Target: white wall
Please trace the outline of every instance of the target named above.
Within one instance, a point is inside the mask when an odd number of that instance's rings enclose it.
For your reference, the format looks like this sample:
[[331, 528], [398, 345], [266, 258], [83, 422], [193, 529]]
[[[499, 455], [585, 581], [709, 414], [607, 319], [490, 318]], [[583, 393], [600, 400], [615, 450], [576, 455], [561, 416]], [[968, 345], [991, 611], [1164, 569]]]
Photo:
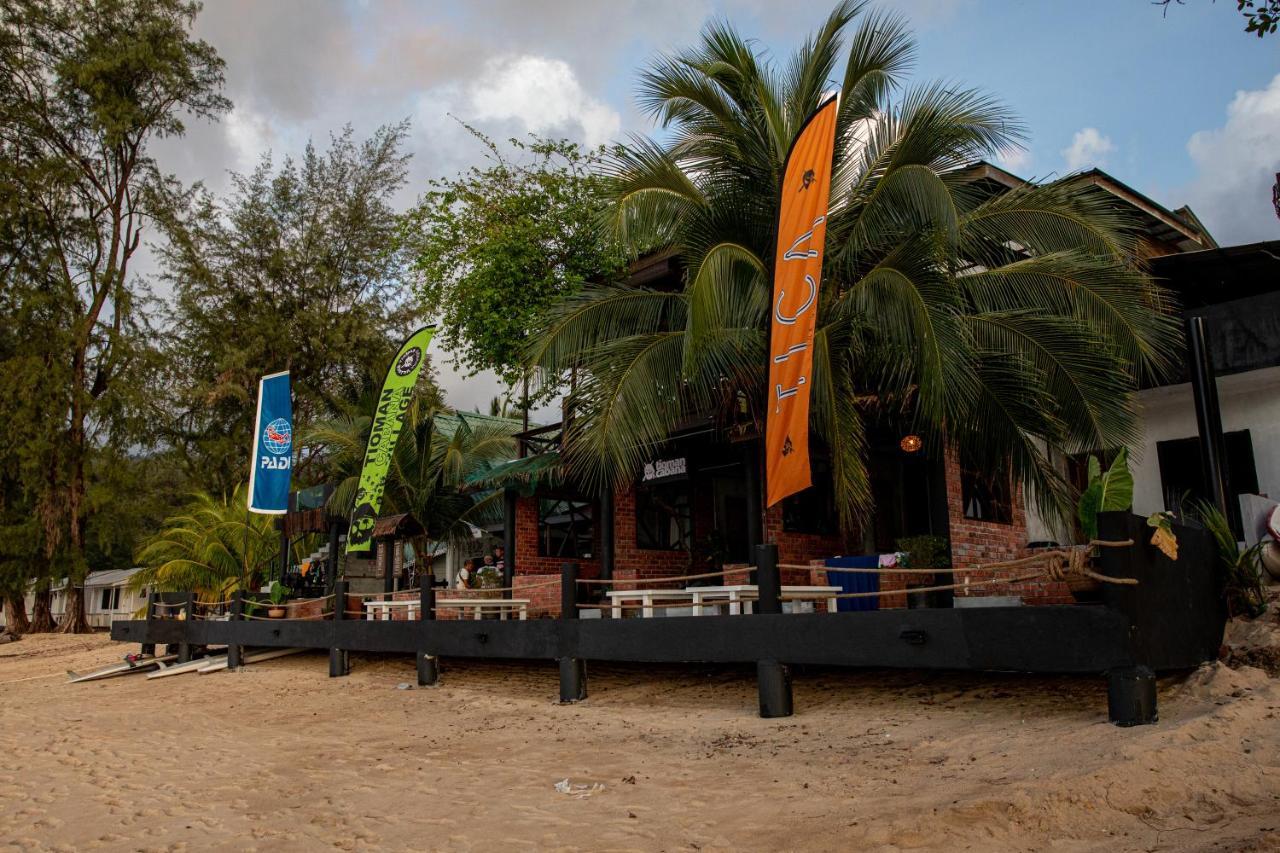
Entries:
[[[1224, 431], [1250, 430], [1260, 491], [1274, 499], [1280, 499], [1280, 366], [1218, 378], [1218, 391]], [[1197, 437], [1198, 433], [1191, 385], [1186, 383], [1141, 391], [1137, 396], [1143, 433], [1140, 445], [1131, 449], [1130, 466], [1135, 478], [1134, 512], [1145, 516], [1165, 509], [1156, 442]], [[1028, 501], [1027, 514], [1028, 541], [1065, 541], [1069, 534], [1046, 521]]]
[[[1217, 385], [1224, 433], [1246, 429], [1250, 431], [1260, 491], [1274, 498], [1280, 497], [1280, 366], [1218, 378]], [[1134, 512], [1145, 515], [1164, 509], [1156, 443], [1161, 441], [1196, 437], [1197, 427], [1192, 393], [1190, 383], [1142, 391], [1138, 396], [1143, 424], [1143, 446], [1133, 449], [1131, 466], [1135, 479]]]

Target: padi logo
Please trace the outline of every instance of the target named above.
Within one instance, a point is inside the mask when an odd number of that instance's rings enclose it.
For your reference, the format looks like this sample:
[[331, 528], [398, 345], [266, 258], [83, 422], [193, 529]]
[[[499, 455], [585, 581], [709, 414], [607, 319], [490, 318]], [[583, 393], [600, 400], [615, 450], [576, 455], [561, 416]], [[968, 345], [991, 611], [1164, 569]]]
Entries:
[[267, 450], [276, 455], [282, 455], [288, 453], [291, 448], [291, 424], [285, 418], [277, 418], [266, 425], [263, 436], [263, 443]]
[[422, 356], [421, 348], [413, 347], [403, 353], [399, 358], [395, 366], [395, 371], [398, 376], [406, 376], [412, 372], [417, 366]]

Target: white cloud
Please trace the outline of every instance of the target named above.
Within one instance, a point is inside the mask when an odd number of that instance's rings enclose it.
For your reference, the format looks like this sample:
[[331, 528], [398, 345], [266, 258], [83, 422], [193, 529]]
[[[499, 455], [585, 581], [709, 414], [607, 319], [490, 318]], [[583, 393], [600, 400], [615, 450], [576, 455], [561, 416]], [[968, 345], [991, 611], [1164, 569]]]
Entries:
[[1065, 160], [1068, 171], [1076, 171], [1085, 167], [1099, 167], [1105, 165], [1108, 154], [1114, 151], [1115, 147], [1110, 138], [1100, 133], [1098, 129], [1091, 127], [1086, 127], [1075, 133], [1071, 145], [1060, 152]]
[[1002, 153], [997, 159], [997, 164], [1003, 168], [1021, 177], [1026, 177], [1024, 171], [1030, 166], [1032, 159], [1031, 152], [1024, 148], [1015, 148]]
[[478, 121], [517, 120], [530, 131], [542, 133], [578, 128], [584, 142], [591, 147], [616, 139], [621, 129], [621, 118], [618, 112], [603, 102], [592, 97], [583, 89], [570, 65], [562, 60], [529, 55], [494, 58], [488, 61], [479, 79], [469, 92], [470, 114]]
[[1225, 245], [1280, 238], [1280, 223], [1272, 206], [1271, 192], [1280, 168], [1280, 78], [1280, 73], [1262, 89], [1237, 92], [1226, 110], [1227, 118], [1223, 127], [1193, 133], [1186, 147], [1197, 168], [1197, 176], [1185, 193], [1185, 197], [1219, 242]]
[[234, 108], [223, 119], [222, 128], [234, 155], [234, 170], [244, 173], [252, 171], [258, 164], [262, 156], [272, 148], [272, 142], [275, 135], [267, 118], [242, 105]]

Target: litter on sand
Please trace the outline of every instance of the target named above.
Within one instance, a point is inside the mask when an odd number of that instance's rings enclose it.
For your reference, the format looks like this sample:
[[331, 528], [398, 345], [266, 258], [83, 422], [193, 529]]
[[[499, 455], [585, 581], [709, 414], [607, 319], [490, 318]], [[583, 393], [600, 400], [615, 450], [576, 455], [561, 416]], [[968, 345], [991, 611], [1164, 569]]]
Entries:
[[567, 778], [555, 783], [554, 787], [557, 792], [571, 796], [576, 799], [582, 799], [604, 791], [605, 787], [603, 783], [583, 784], [574, 784]]

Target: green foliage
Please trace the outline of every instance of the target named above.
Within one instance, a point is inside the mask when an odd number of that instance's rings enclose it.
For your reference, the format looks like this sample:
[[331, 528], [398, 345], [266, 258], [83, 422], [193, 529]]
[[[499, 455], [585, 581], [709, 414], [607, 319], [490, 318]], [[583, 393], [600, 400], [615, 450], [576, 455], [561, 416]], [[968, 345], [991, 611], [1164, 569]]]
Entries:
[[246, 513], [247, 495], [244, 486], [238, 486], [231, 494], [218, 497], [205, 493], [194, 494], [184, 511], [165, 519], [162, 528], [145, 542], [137, 554], [137, 561], [142, 568], [131, 580], [135, 588], [147, 587], [157, 591], [196, 591], [204, 600], [223, 600], [236, 590], [255, 589], [255, 578], [270, 567], [279, 550], [279, 536], [272, 516]]
[[[247, 476], [246, 438], [251, 435], [258, 379], [267, 371], [291, 370], [296, 430], [338, 414], [341, 403], [365, 391], [367, 365], [389, 360], [413, 315], [399, 295], [406, 268], [394, 246], [399, 219], [391, 200], [404, 183], [407, 156], [401, 153], [407, 125], [382, 127], [367, 140], [357, 143], [349, 126], [322, 153], [309, 144], [298, 162], [288, 157], [277, 170], [268, 154], [249, 175], [233, 175], [233, 192], [219, 200], [203, 192], [170, 195], [163, 224], [170, 243], [161, 251], [165, 278], [172, 286], [177, 300], [169, 347], [170, 367], [166, 396], [177, 401], [165, 437], [179, 448], [194, 482], [221, 491]], [[305, 456], [294, 473], [301, 484], [310, 476]]]
[[[426, 542], [469, 538], [473, 526], [482, 526], [501, 517], [501, 492], [467, 493], [461, 489], [473, 472], [515, 458], [518, 449], [514, 435], [522, 428], [519, 420], [453, 411], [445, 407], [430, 385], [420, 385], [409, 409], [395, 450], [383, 498], [382, 515], [410, 513], [424, 526], [425, 533], [412, 542], [418, 554], [426, 553]], [[312, 425], [300, 434], [302, 443], [315, 462], [316, 474], [337, 485], [329, 503], [332, 510], [348, 515], [352, 509], [377, 390], [372, 387], [367, 396], [345, 407], [342, 415]]]
[[1090, 455], [1088, 462], [1088, 484], [1079, 497], [1077, 508], [1077, 516], [1087, 539], [1091, 540], [1098, 537], [1097, 517], [1100, 512], [1128, 510], [1132, 505], [1134, 481], [1127, 464], [1127, 451], [1122, 447], [1105, 474], [1096, 456]]
[[811, 429], [830, 452], [842, 525], [849, 531], [872, 505], [865, 460], [867, 419], [906, 411], [922, 433], [944, 437], [981, 469], [1007, 466], [1047, 513], [1069, 514], [1074, 496], [1048, 452], [1128, 445], [1138, 435], [1132, 397], [1137, 377], [1164, 371], [1177, 351], [1177, 330], [1163, 293], [1137, 264], [1137, 233], [1111, 200], [1070, 178], [993, 194], [967, 178], [966, 166], [1017, 147], [1023, 128], [1009, 111], [984, 92], [936, 82], [908, 89], [902, 79], [915, 53], [902, 18], [844, 1], [798, 51], [781, 63], [725, 23], [711, 23], [696, 46], [658, 59], [642, 75], [638, 103], [662, 125], [662, 138], [637, 140], [609, 157], [608, 215], [612, 232], [633, 255], [668, 245], [687, 269], [683, 290], [663, 293], [631, 286], [591, 286], [558, 302], [526, 354], [548, 376], [577, 375], [564, 456], [570, 474], [591, 483], [628, 481], [677, 424], [694, 415], [729, 422], [743, 400], [761, 427], [779, 184], [789, 146], [833, 78], [841, 87], [831, 199], [812, 373]]
[[[490, 164], [471, 168], [452, 178], [435, 180], [407, 218], [404, 234], [405, 247], [412, 256], [415, 291], [427, 313], [439, 317], [441, 341], [469, 371], [492, 370], [511, 386], [523, 378], [523, 348], [530, 335], [541, 327], [546, 307], [555, 300], [578, 292], [586, 282], [611, 282], [622, 270], [622, 255], [598, 237], [600, 151], [585, 151], [571, 142], [533, 137], [531, 141], [509, 140], [509, 153], [474, 129], [467, 129], [488, 148]], [[541, 399], [549, 398], [555, 383], [546, 384]]]
[[1280, 22], [1280, 0], [1237, 0], [1237, 8], [1246, 20], [1246, 32], [1255, 33], [1259, 38], [1275, 33]]
[[[0, 260], [5, 319], [23, 322], [21, 346], [6, 353], [0, 376], [3, 392], [21, 387], [4, 452], [17, 454], [21, 487], [39, 519], [44, 557], [77, 582], [86, 571], [87, 523], [96, 456], [106, 448], [130, 446], [145, 402], [141, 368], [147, 361], [146, 291], [129, 273], [158, 190], [167, 182], [148, 152], [154, 138], [182, 135], [184, 116], [214, 117], [231, 105], [220, 95], [224, 67], [212, 46], [189, 35], [199, 4], [170, 0], [3, 0], [0, 4]], [[87, 630], [79, 595], [71, 596], [65, 629]]]
[[900, 551], [906, 552], [906, 560], [902, 565], [907, 568], [948, 568], [950, 564], [950, 543], [946, 537], [930, 535], [918, 535], [897, 540], [897, 546]]
[[1223, 593], [1230, 616], [1256, 617], [1265, 611], [1267, 596], [1265, 573], [1261, 560], [1262, 541], [1242, 551], [1226, 517], [1216, 505], [1201, 501], [1196, 508], [1196, 513], [1207, 530], [1212, 534], [1219, 556]]

